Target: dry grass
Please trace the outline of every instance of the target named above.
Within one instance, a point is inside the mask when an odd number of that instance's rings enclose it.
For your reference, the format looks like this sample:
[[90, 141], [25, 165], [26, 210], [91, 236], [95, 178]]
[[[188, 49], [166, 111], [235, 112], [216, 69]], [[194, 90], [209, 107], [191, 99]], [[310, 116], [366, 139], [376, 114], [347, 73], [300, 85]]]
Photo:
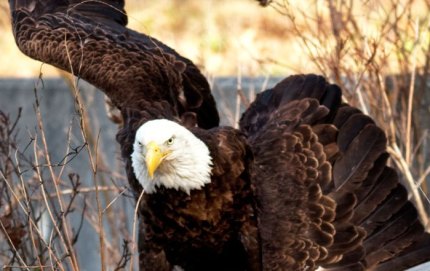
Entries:
[[[423, 1], [403, 0], [369, 1], [287, 1], [277, 0], [264, 10], [250, 0], [229, 0], [150, 1], [140, 2], [136, 0], [127, 2], [130, 27], [157, 37], [197, 63], [210, 75], [239, 75], [238, 90], [242, 75], [284, 75], [300, 72], [304, 73], [315, 72], [323, 74], [344, 88], [346, 100], [372, 116], [387, 133], [393, 165], [401, 172], [424, 221], [428, 220], [427, 211], [429, 204], [426, 185], [430, 171], [429, 160], [429, 143], [430, 115], [428, 110], [430, 95], [427, 89], [430, 65], [430, 5]], [[81, 270], [74, 246], [80, 231], [70, 227], [70, 216], [77, 213], [99, 233], [100, 261], [103, 270], [129, 267], [133, 237], [125, 228], [118, 229], [108, 211], [123, 215], [114, 204], [128, 193], [126, 189], [102, 177], [103, 153], [98, 152], [98, 135], [92, 133], [88, 127], [91, 120], [86, 114], [86, 110], [80, 101], [79, 88], [74, 81], [70, 81], [75, 96], [80, 136], [83, 143], [78, 149], [68, 149], [61, 164], [55, 165], [50, 162], [42, 117], [38, 118], [39, 131], [25, 147], [15, 145], [16, 125], [5, 115], [0, 115], [0, 195], [0, 230], [7, 238], [8, 243], [0, 247], [0, 262], [5, 262], [7, 266], [20, 266], [25, 269], [40, 269]], [[0, 7], [0, 49], [3, 53], [1, 62], [9, 65], [0, 65], [0, 74], [11, 76], [39, 76], [40, 64], [20, 54], [12, 39], [5, 2]], [[83, 187], [77, 174], [64, 175], [69, 160], [85, 152], [89, 158], [93, 182], [93, 186]], [[40, 223], [42, 215], [55, 226], [47, 234]], [[237, 119], [239, 104], [248, 102], [241, 96], [231, 112], [232, 119]], [[44, 75], [58, 74], [58, 71], [45, 65], [42, 70]], [[106, 172], [116, 179], [123, 178], [118, 172]], [[115, 233], [112, 238], [106, 238], [106, 232]], [[36, 114], [40, 109], [36, 105]]]
[[[75, 125], [70, 124], [65, 145], [64, 158], [57, 162], [51, 161], [49, 143], [45, 134], [45, 121], [42, 117], [38, 94], [44, 88], [40, 79], [34, 91], [35, 112], [37, 119], [37, 129], [29, 134], [30, 141], [26, 144], [17, 144], [17, 137], [20, 113], [16, 120], [11, 120], [8, 115], [0, 110], [0, 232], [7, 242], [0, 243], [0, 262], [3, 270], [11, 270], [16, 268], [46, 270], [81, 270], [82, 264], [79, 260], [75, 245], [79, 239], [84, 222], [99, 235], [100, 261], [103, 270], [123, 269], [130, 258], [128, 242], [132, 239], [128, 229], [124, 204], [133, 205], [133, 198], [125, 185], [126, 181], [122, 174], [105, 167], [104, 154], [99, 154], [98, 135], [92, 133], [91, 122], [96, 121], [89, 118], [79, 93], [76, 81], [71, 81], [75, 99], [76, 116]], [[93, 185], [85, 186], [77, 173], [67, 173], [70, 162], [75, 159], [85, 159], [84, 155], [88, 157]], [[77, 147], [72, 141], [82, 142]], [[72, 135], [81, 137], [72, 139]], [[110, 232], [108, 239], [105, 232]]]

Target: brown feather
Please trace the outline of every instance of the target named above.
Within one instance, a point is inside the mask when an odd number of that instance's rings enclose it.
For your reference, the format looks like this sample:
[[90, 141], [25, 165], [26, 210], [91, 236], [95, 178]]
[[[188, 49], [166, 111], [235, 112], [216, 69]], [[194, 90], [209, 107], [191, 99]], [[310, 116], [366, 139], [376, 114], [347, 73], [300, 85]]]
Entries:
[[[249, 137], [258, 167], [254, 177], [259, 205], [259, 224], [263, 246], [263, 262], [267, 270], [275, 269], [294, 270], [314, 269], [318, 264], [329, 270], [365, 270], [369, 269], [400, 270], [430, 260], [430, 252], [424, 253], [424, 246], [430, 251], [430, 241], [421, 243], [421, 239], [430, 240], [429, 236], [417, 218], [416, 210], [407, 199], [407, 193], [392, 168], [387, 167], [386, 138], [382, 130], [377, 127], [373, 120], [357, 109], [340, 103], [340, 90], [316, 75], [299, 75], [286, 78], [273, 88], [258, 95], [256, 100], [244, 114], [241, 120], [241, 127]], [[318, 103], [326, 105], [328, 111], [319, 109]], [[302, 234], [304, 228], [310, 235]], [[315, 176], [314, 169], [320, 167]], [[303, 169], [304, 164], [311, 169]]]
[[189, 196], [184, 192], [171, 189], [159, 188], [156, 193], [145, 194], [139, 207], [140, 213], [143, 219], [142, 230], [145, 235], [140, 250], [147, 252], [141, 255], [141, 269], [150, 270], [159, 264], [152, 259], [152, 254], [161, 250], [165, 256], [159, 259], [159, 263], [168, 262], [166, 270], [176, 264], [187, 270], [223, 270], [228, 267], [237, 270], [260, 270], [259, 240], [254, 213], [254, 206], [253, 189], [249, 181], [249, 167], [252, 157], [243, 136], [232, 128], [218, 128], [207, 131], [196, 128], [192, 128], [193, 133], [209, 146], [214, 166], [212, 173], [212, 182], [200, 190], [192, 190]]
[[199, 127], [210, 128], [218, 125], [219, 119], [214, 100], [210, 92], [209, 85], [204, 77], [193, 63], [159, 41], [146, 35], [135, 32], [125, 27], [127, 19], [123, 9], [124, 1], [87, 1], [79, 0], [43, 1], [11, 0], [12, 22], [16, 42], [21, 51], [32, 58], [45, 62], [72, 73], [89, 82], [104, 91], [114, 105], [122, 109], [126, 108], [142, 109], [145, 105], [143, 101], [167, 101], [177, 117], [188, 111], [196, 112]]
[[[333, 178], [336, 189], [350, 190], [360, 186], [363, 181], [367, 176], [367, 173], [373, 165], [375, 160], [385, 151], [386, 145], [386, 139], [384, 134], [379, 128], [372, 124], [367, 124], [352, 141], [349, 145], [347, 150], [336, 160], [333, 170]], [[343, 129], [340, 129], [339, 136], [343, 133]], [[342, 154], [341, 147], [340, 150]]]

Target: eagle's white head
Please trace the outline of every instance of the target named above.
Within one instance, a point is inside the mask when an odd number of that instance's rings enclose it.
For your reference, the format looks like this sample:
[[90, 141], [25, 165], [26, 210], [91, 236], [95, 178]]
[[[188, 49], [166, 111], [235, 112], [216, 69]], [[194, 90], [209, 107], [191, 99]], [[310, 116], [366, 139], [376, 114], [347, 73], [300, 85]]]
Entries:
[[211, 180], [212, 161], [208, 147], [204, 143], [188, 130], [175, 122], [163, 119], [158, 119], [146, 122], [137, 130], [133, 152], [131, 156], [134, 173], [143, 188], [145, 193], [151, 193], [156, 192], [157, 187], [163, 186], [167, 188], [172, 188], [183, 191], [189, 194], [190, 190], [195, 189], [200, 189]]

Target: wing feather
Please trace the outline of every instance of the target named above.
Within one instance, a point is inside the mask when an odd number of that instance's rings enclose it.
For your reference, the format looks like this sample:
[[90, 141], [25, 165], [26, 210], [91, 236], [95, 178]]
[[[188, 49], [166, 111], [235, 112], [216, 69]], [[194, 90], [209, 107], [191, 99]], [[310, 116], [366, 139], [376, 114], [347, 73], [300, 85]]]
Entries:
[[12, 15], [13, 31], [17, 45], [23, 53], [33, 58], [52, 65], [69, 72], [89, 82], [102, 90], [109, 97], [113, 104], [121, 109], [125, 107], [137, 109], [143, 108], [142, 101], [167, 101], [178, 117], [189, 111], [196, 113], [197, 117], [197, 123], [200, 127], [209, 128], [217, 126], [219, 122], [219, 118], [214, 99], [211, 94], [208, 82], [193, 63], [159, 41], [144, 34], [138, 33], [125, 27], [127, 18], [123, 9], [124, 1], [87, 1], [81, 0], [63, 1], [10, 0]]
[[[356, 108], [341, 103], [341, 91], [337, 86], [330, 84], [322, 77], [314, 75], [297, 75], [288, 77], [274, 87], [258, 95], [241, 119], [241, 129], [248, 135], [256, 158], [257, 169], [254, 177], [260, 209], [259, 224], [263, 246], [263, 262], [265, 266], [289, 270], [312, 270], [319, 265], [328, 270], [401, 270], [430, 260], [430, 243], [430, 235], [426, 233], [414, 206], [407, 198], [407, 191], [401, 184], [395, 171], [386, 165], [389, 157], [386, 150], [387, 140], [384, 133], [371, 119]], [[290, 227], [276, 229], [284, 223]], [[280, 239], [285, 246], [282, 250]]]

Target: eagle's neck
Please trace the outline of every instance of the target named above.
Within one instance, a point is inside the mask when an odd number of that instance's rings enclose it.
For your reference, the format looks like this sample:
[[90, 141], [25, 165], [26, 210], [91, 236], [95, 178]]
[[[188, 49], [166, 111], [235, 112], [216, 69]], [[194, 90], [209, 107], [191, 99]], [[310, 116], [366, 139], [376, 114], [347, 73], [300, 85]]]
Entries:
[[180, 155], [176, 155], [173, 157], [169, 157], [163, 162], [155, 173], [153, 179], [150, 179], [148, 175], [143, 180], [142, 186], [146, 193], [155, 193], [158, 187], [162, 186], [166, 188], [171, 188], [182, 191], [189, 194], [191, 190], [200, 189], [205, 185], [211, 182], [211, 159], [207, 147], [203, 144], [205, 150], [201, 148], [199, 151], [191, 151], [183, 150]]

